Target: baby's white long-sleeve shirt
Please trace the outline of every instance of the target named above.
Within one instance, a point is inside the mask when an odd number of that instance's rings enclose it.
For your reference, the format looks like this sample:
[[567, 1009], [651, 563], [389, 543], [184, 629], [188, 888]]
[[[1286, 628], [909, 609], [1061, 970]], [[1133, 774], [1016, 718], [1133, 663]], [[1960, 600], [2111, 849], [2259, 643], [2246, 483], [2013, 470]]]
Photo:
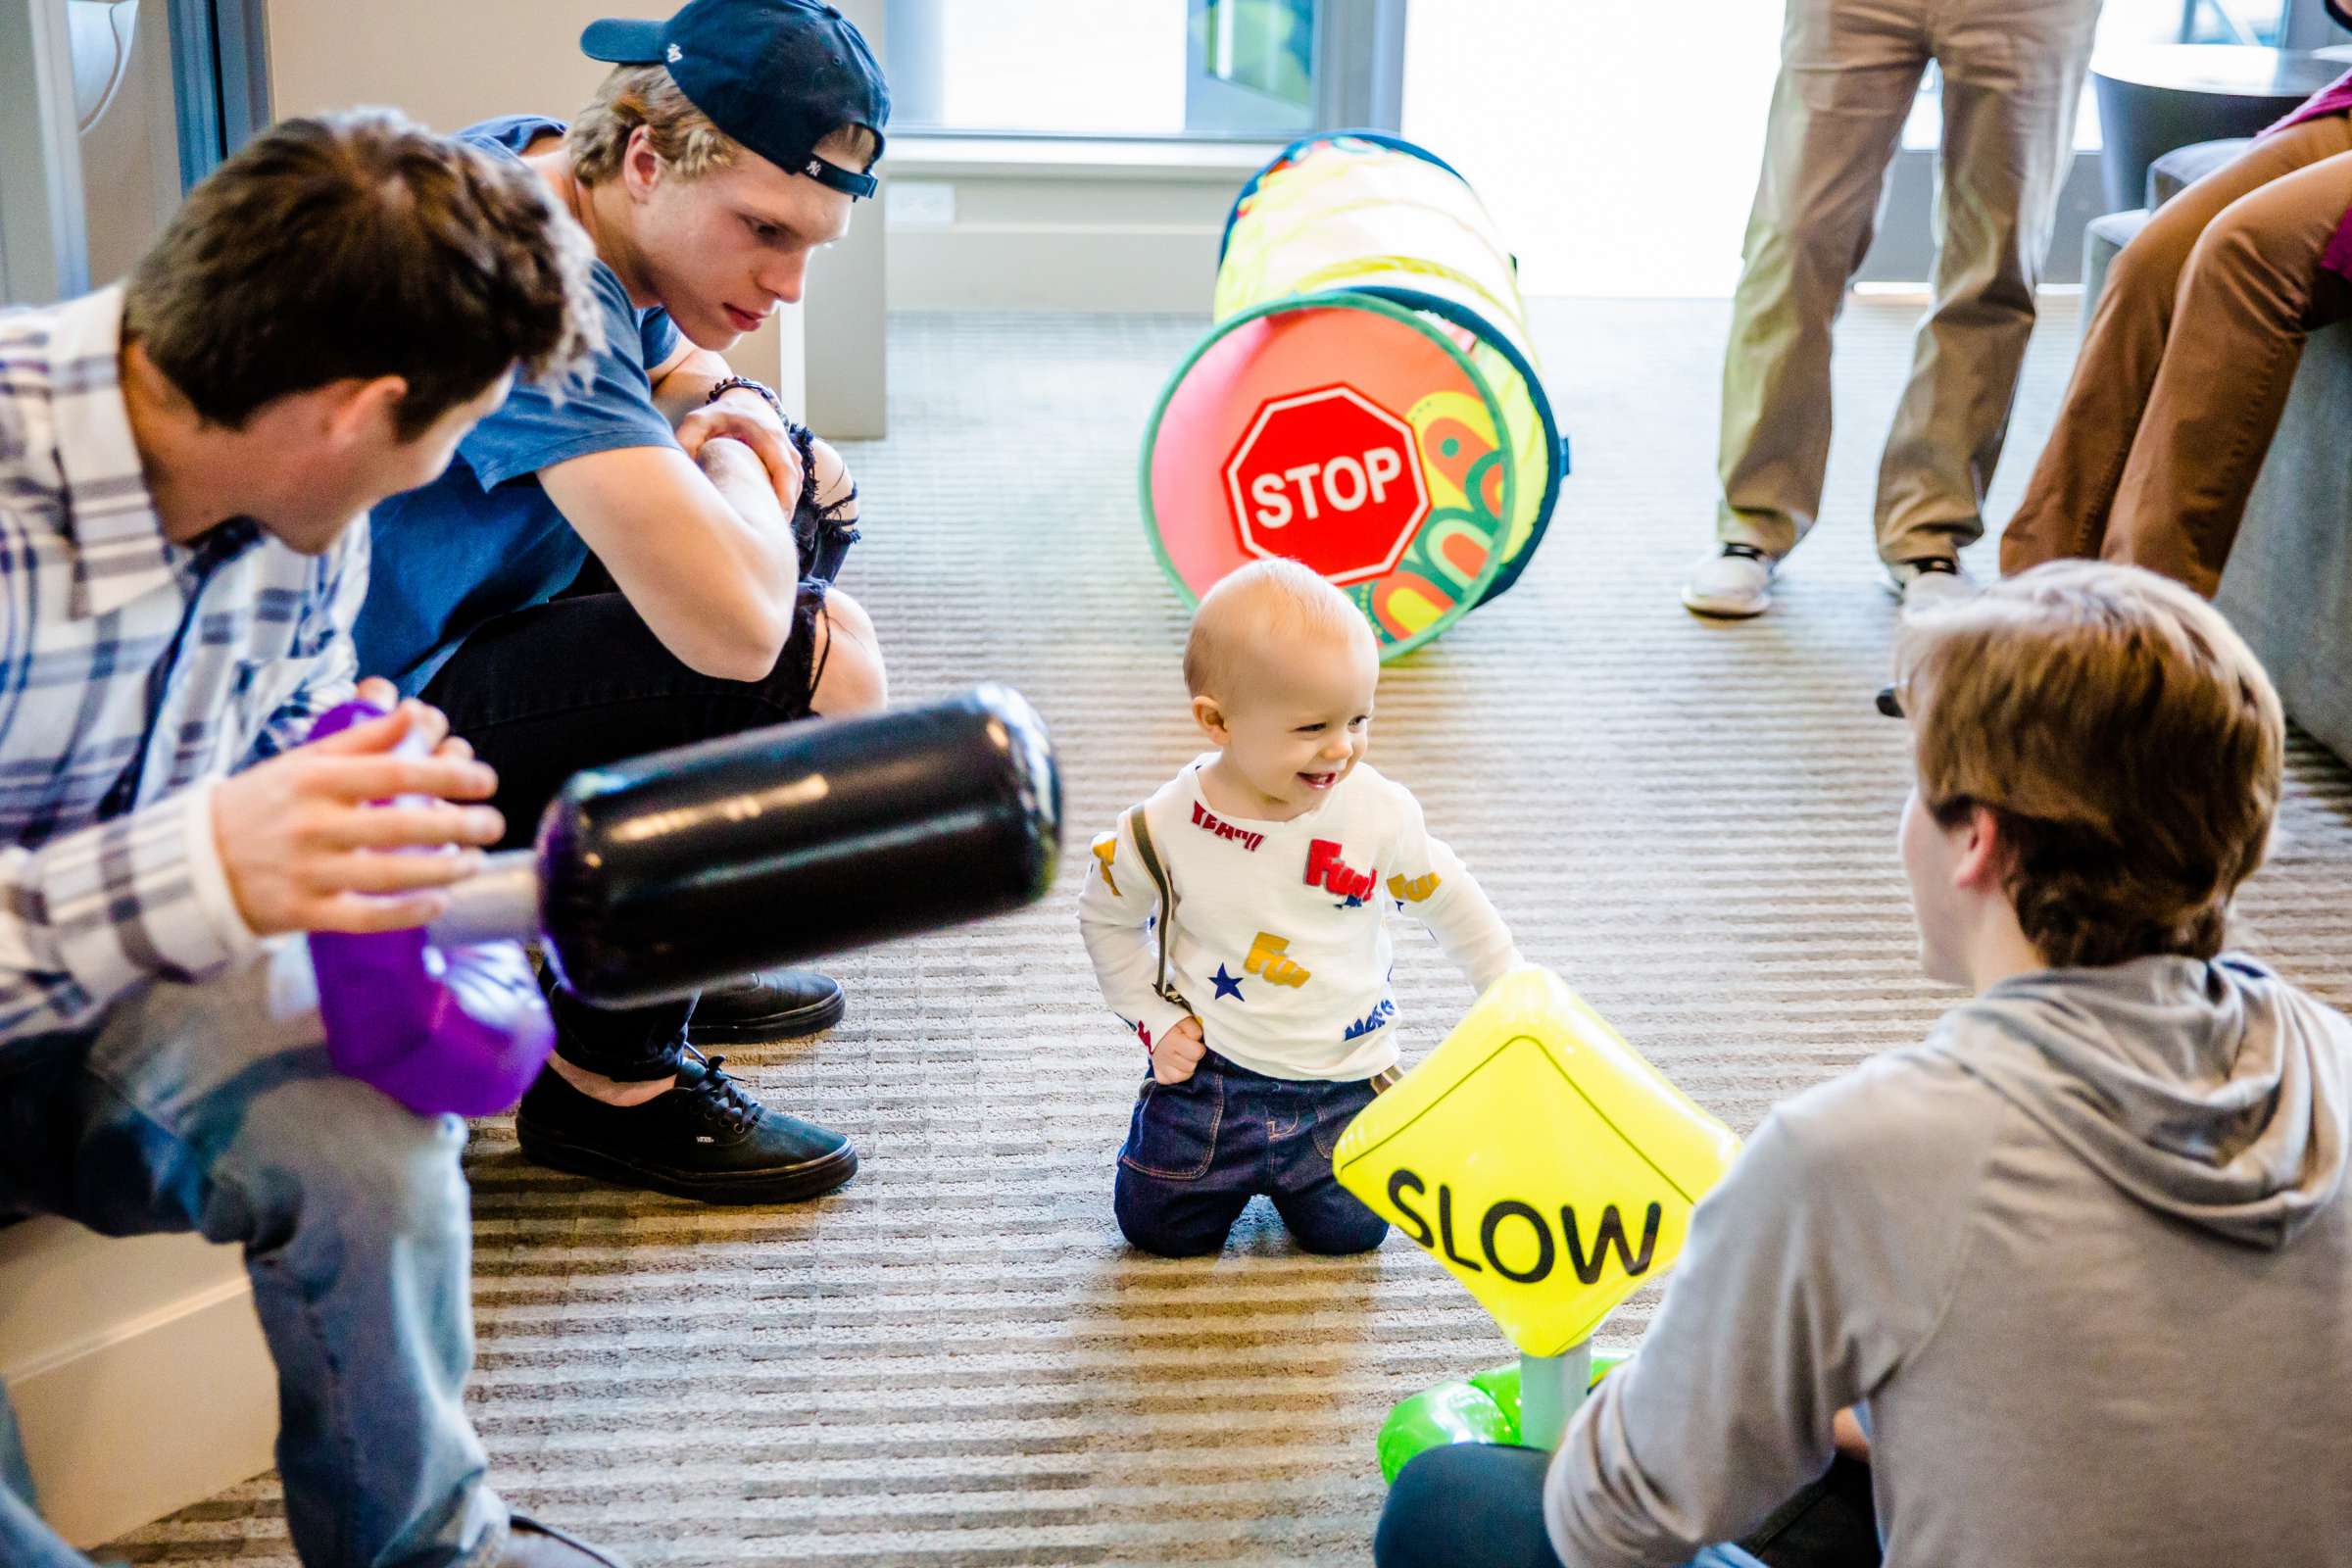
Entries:
[[[1189, 1013], [1200, 1017], [1205, 1045], [1245, 1068], [1279, 1078], [1341, 1080], [1371, 1077], [1396, 1062], [1388, 907], [1407, 908], [1429, 927], [1457, 966], [1482, 991], [1520, 959], [1511, 936], [1486, 896], [1447, 846], [1428, 833], [1419, 804], [1408, 791], [1360, 762], [1313, 811], [1284, 822], [1225, 820], [1207, 805], [1199, 782], [1212, 752], [1195, 761], [1093, 843], [1093, 859], [1080, 900], [1079, 921], [1107, 1004], [1149, 1045]], [[1173, 909], [1163, 909], [1161, 891], [1136, 839], [1139, 813], [1173, 891]]]

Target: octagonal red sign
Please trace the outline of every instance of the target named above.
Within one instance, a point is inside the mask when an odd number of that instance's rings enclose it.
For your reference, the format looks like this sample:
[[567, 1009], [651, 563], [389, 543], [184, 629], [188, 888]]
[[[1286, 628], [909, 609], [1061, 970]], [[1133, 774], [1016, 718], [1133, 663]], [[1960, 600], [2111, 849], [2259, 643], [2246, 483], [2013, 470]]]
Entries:
[[1338, 585], [1380, 576], [1395, 567], [1430, 508], [1410, 425], [1348, 385], [1336, 385], [1265, 401], [1231, 453], [1224, 467], [1227, 494], [1242, 546], [1254, 556], [1295, 558]]

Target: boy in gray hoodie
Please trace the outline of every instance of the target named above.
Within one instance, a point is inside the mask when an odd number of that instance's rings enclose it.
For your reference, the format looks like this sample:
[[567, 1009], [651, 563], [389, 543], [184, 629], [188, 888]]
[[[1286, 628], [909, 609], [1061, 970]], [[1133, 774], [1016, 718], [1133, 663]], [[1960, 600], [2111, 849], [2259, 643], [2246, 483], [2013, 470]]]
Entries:
[[[2139, 569], [2070, 561], [2041, 567], [1907, 625], [1887, 708], [1913, 722], [1917, 777], [1899, 834], [1929, 975], [1972, 990], [1922, 1045], [1883, 1055], [1776, 1108], [1694, 1218], [1687, 1249], [1638, 1358], [1594, 1392], [1554, 1455], [1477, 1446], [1431, 1450], [1398, 1476], [1375, 1546], [1384, 1565], [1671, 1565], [1750, 1530], [1831, 1464], [1834, 1419], [1850, 1407], [1867, 1438], [1879, 1533], [1889, 1568], [2352, 1566], [2352, 1024], [2250, 958], [2220, 953], [2229, 899], [2265, 855], [2279, 790], [2283, 720], [2272, 686], [2237, 635], [2190, 592]], [[1753, 1562], [1736, 1549], [1709, 1548], [1701, 1561]]]

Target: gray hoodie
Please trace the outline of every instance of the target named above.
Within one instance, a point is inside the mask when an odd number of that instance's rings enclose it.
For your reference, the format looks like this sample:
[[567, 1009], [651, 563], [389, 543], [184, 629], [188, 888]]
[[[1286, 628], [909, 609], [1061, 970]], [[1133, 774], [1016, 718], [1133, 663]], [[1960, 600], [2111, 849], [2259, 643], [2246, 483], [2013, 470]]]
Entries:
[[1834, 1412], [1866, 1403], [1879, 1520], [1890, 1568], [2281, 1568], [2352, 1564], [2352, 1185], [2345, 1180], [2352, 1116], [2352, 1023], [2249, 959], [2230, 956], [2023, 974], [1951, 1010], [1924, 1045], [1886, 1054], [1774, 1110], [1724, 1182], [1697, 1209], [1686, 1251], [1636, 1361], [1599, 1388], [1569, 1431], [1546, 1480], [1545, 1514], [1553, 1545], [1569, 1568], [1680, 1563], [1698, 1543], [1736, 1539], [1828, 1465]]

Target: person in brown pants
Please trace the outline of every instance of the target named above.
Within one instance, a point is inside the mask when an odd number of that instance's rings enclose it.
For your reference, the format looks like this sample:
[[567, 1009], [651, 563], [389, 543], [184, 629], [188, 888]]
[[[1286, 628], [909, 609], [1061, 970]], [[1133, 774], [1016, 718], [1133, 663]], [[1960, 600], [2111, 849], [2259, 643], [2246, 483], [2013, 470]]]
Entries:
[[2229, 163], [2165, 202], [2116, 258], [2086, 331], [2060, 416], [2000, 547], [2004, 576], [2059, 557], [2099, 558], [2145, 566], [2213, 596], [2280, 415], [2308, 332], [2352, 314], [2352, 75], [2348, 75]]

